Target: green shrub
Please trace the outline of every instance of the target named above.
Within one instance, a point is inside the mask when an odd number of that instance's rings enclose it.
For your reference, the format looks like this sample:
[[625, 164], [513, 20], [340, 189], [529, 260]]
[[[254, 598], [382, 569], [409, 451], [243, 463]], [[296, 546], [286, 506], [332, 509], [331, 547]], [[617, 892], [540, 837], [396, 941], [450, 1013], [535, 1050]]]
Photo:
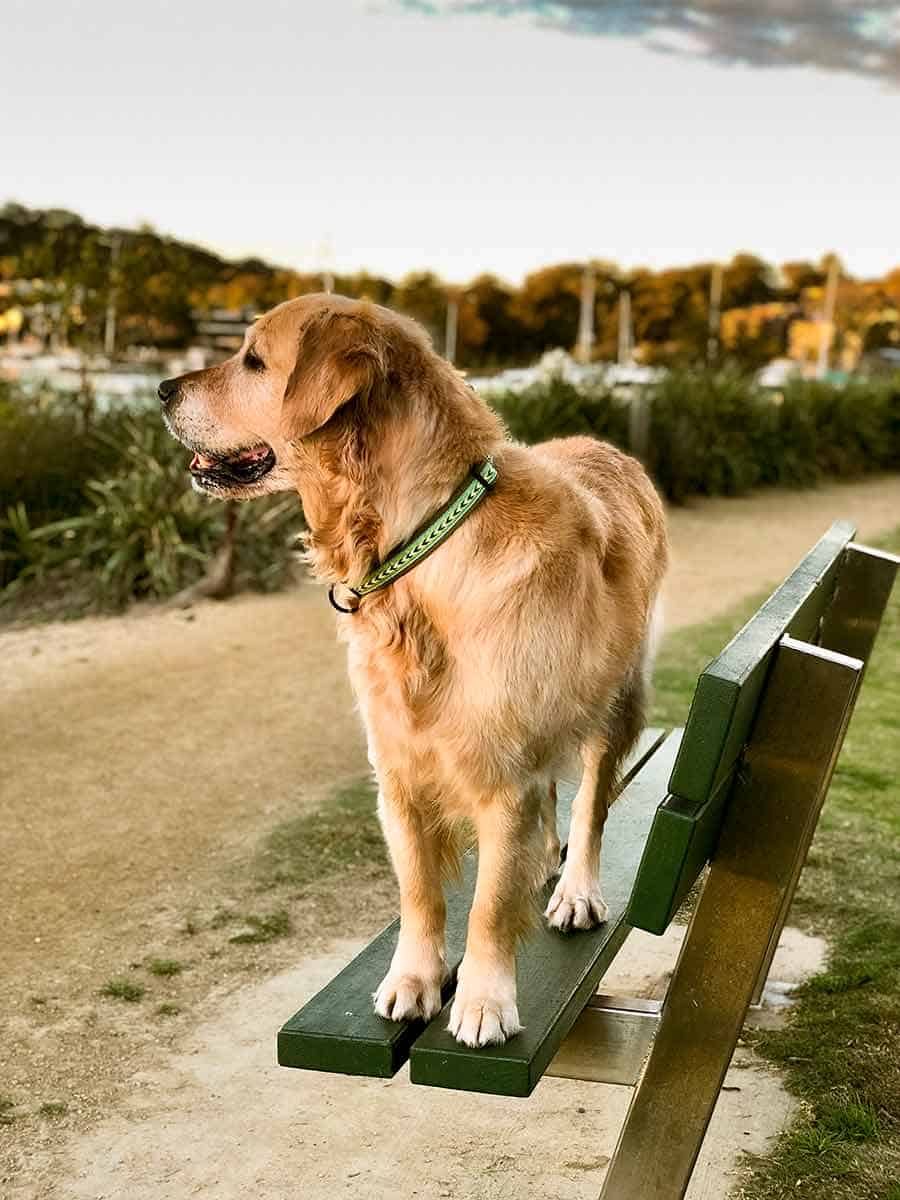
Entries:
[[[795, 381], [779, 393], [763, 389], [750, 377], [733, 370], [692, 369], [669, 372], [645, 391], [650, 412], [645, 460], [663, 496], [677, 504], [692, 495], [739, 495], [760, 484], [807, 488], [825, 477], [840, 478], [900, 468], [900, 380], [859, 379], [842, 386], [826, 383]], [[625, 449], [629, 447], [629, 396], [615, 395], [601, 383], [577, 387], [555, 377], [518, 392], [500, 393], [489, 398], [516, 438], [529, 443], [579, 433], [605, 438]]]
[[757, 432], [770, 418], [771, 400], [754, 386], [748, 378], [733, 371], [683, 371], [670, 373], [650, 389], [651, 405], [648, 452], [648, 465], [660, 488], [669, 499], [678, 502], [693, 494], [732, 495], [743, 493], [762, 481], [762, 471], [754, 443]]
[[82, 439], [77, 410], [50, 392], [27, 398], [14, 391], [8, 383], [0, 381], [0, 495], [4, 500], [4, 507], [16, 500], [23, 502], [39, 520], [59, 511], [59, 506], [76, 504], [82, 486], [90, 476], [92, 467], [90, 451]]
[[[226, 536], [227, 506], [192, 491], [187, 475], [187, 453], [166, 431], [156, 411], [118, 411], [99, 418], [92, 430], [79, 432], [63, 405], [23, 406], [22, 423], [44, 431], [35, 442], [48, 449], [24, 484], [21, 495], [0, 514], [0, 601], [22, 601], [24, 592], [45, 589], [78, 593], [82, 607], [116, 611], [135, 599], [169, 597], [199, 580]], [[284, 585], [296, 559], [296, 535], [302, 527], [302, 513], [296, 496], [285, 494], [238, 507], [236, 524], [236, 586], [268, 591]], [[68, 482], [55, 491], [50, 461], [55, 454], [61, 462], [74, 461], [75, 492]], [[67, 459], [65, 441], [76, 448], [74, 456]], [[99, 469], [91, 475], [84, 463]], [[27, 500], [39, 496], [34, 509]], [[19, 418], [7, 427], [18, 428]]]
[[[198, 578], [220, 541], [223, 532], [222, 509], [185, 487], [184, 462], [179, 463], [167, 449], [168, 436], [158, 420], [153, 423], [134, 417], [125, 426], [122, 460], [109, 478], [88, 481], [86, 488], [89, 507], [84, 515], [71, 519], [76, 535], [72, 547], [81, 567], [97, 579], [97, 598], [103, 607], [120, 608], [132, 598], [168, 596]], [[98, 440], [107, 441], [109, 433], [102, 433]]]
[[786, 389], [783, 409], [788, 420], [792, 411], [804, 413], [813, 430], [815, 463], [821, 476], [849, 477], [880, 469], [896, 469], [900, 463], [900, 380], [850, 380], [843, 388], [816, 382], [794, 382]]
[[[235, 587], [272, 591], [284, 585], [292, 573], [302, 516], [296, 495], [284, 494], [230, 508], [190, 490], [186, 452], [165, 431], [155, 408], [92, 414], [89, 427], [76, 399], [45, 392], [28, 398], [0, 383], [0, 604], [26, 607], [49, 596], [50, 611], [119, 610], [134, 599], [169, 597], [201, 579], [226, 537], [230, 511], [234, 521]], [[810, 486], [825, 477], [850, 477], [900, 466], [900, 379], [854, 380], [843, 387], [813, 382], [793, 382], [780, 393], [767, 392], [734, 370], [703, 370], [672, 371], [648, 388], [647, 464], [664, 496], [677, 503], [694, 494], [737, 495], [757, 485]], [[628, 450], [631, 395], [616, 393], [601, 383], [577, 386], [556, 375], [522, 390], [490, 397], [514, 438], [528, 443], [575, 434], [596, 435]]]
[[609, 389], [601, 386], [583, 389], [555, 375], [547, 380], [532, 384], [521, 392], [503, 392], [490, 395], [490, 404], [500, 414], [514, 439], [531, 444], [553, 437], [587, 434], [624, 446], [628, 435], [628, 406]]

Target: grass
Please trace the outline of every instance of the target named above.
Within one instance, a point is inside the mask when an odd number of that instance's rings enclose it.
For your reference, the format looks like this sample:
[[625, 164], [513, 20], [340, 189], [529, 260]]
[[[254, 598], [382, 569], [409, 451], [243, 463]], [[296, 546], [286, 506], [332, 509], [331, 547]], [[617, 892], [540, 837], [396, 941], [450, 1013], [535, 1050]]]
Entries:
[[253, 914], [243, 915], [240, 919], [248, 928], [229, 938], [229, 942], [233, 944], [264, 944], [289, 934], [291, 929], [290, 917], [286, 910], [280, 909], [266, 916], [260, 916]]
[[[200, 956], [203, 960], [233, 953], [232, 947], [262, 947], [295, 933], [294, 907], [317, 902], [323, 891], [351, 886], [360, 889], [387, 879], [390, 869], [376, 810], [376, 791], [370, 779], [362, 778], [336, 787], [319, 807], [276, 825], [241, 864], [227, 898], [223, 896], [208, 914], [185, 914], [178, 928], [182, 937], [201, 938]], [[145, 960], [143, 967], [155, 976], [175, 976], [188, 965], [162, 957]], [[157, 1008], [157, 1016], [175, 1015], [176, 1009], [171, 1012]]]
[[260, 886], [265, 889], [285, 884], [297, 887], [358, 867], [387, 867], [387, 855], [376, 813], [374, 785], [367, 778], [343, 786], [322, 810], [304, 814], [280, 825], [269, 835], [256, 865]]
[[169, 1002], [165, 1002], [158, 1005], [156, 1012], [157, 1016], [170, 1017], [179, 1015], [182, 1009], [176, 1004]]
[[[788, 1088], [804, 1101], [804, 1117], [781, 1137], [769, 1157], [752, 1159], [751, 1176], [739, 1194], [746, 1200], [900, 1200], [900, 1113], [900, 859], [900, 590], [898, 586], [884, 620], [790, 917], [791, 922], [830, 939], [829, 969], [799, 989], [797, 1004], [784, 1028], [752, 1034], [754, 1048], [783, 1071]], [[759, 596], [725, 618], [674, 634], [664, 645], [656, 673], [657, 699], [654, 723], [683, 724], [698, 673], [763, 599]], [[882, 545], [900, 553], [900, 530]]]
[[43, 1102], [38, 1109], [40, 1115], [49, 1118], [59, 1118], [65, 1116], [68, 1111], [68, 1107], [66, 1103], [62, 1102]]
[[100, 994], [105, 997], [116, 999], [131, 1003], [139, 1002], [144, 996], [146, 990], [143, 985], [137, 984], [125, 979], [118, 978], [107, 981], [100, 990]]
[[209, 924], [210, 929], [217, 930], [223, 928], [235, 919], [235, 913], [229, 909], [219, 908], [213, 915]]
[[177, 960], [165, 959], [152, 959], [148, 965], [149, 972], [155, 976], [162, 977], [170, 977], [180, 975], [185, 968], [183, 963]]
[[0, 1126], [4, 1126], [12, 1125], [16, 1119], [13, 1111], [16, 1106], [14, 1101], [6, 1097], [0, 1097]]

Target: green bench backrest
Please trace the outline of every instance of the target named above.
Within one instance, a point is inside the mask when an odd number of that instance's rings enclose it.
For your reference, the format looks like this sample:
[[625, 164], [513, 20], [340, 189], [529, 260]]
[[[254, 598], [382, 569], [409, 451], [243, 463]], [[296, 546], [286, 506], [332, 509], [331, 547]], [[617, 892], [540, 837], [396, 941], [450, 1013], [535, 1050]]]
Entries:
[[669, 785], [669, 794], [658, 810], [644, 851], [626, 917], [632, 925], [661, 935], [715, 848], [732, 778], [752, 726], [778, 642], [786, 634], [805, 641], [817, 643], [821, 623], [831, 602], [844, 553], [856, 530], [849, 522], [837, 522], [700, 676]]

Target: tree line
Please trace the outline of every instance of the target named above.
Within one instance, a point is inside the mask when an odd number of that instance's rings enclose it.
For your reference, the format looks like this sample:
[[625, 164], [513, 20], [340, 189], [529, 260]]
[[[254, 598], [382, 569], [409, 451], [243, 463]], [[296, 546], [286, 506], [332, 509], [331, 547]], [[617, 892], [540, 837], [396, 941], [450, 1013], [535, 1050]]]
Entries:
[[[70, 344], [101, 348], [108, 303], [115, 295], [118, 349], [145, 345], [176, 350], [195, 340], [198, 314], [217, 309], [261, 311], [303, 292], [322, 289], [323, 277], [250, 258], [232, 262], [206, 249], [164, 236], [146, 225], [136, 229], [102, 229], [63, 209], [40, 210], [9, 203], [0, 210], [0, 314], [18, 305], [25, 313], [26, 327], [42, 304]], [[429, 271], [415, 272], [396, 282], [364, 272], [333, 276], [333, 290], [384, 304], [415, 317], [428, 328], [438, 349], [443, 351], [448, 303], [456, 304], [456, 362], [463, 367], [481, 369], [528, 362], [555, 347], [573, 348], [577, 340], [585, 263], [550, 265], [527, 275], [518, 287], [485, 272], [465, 286], [449, 285]], [[629, 294], [635, 357], [650, 364], [678, 365], [704, 361], [710, 354], [711, 262], [661, 270], [626, 270], [599, 258], [590, 264], [595, 278], [593, 358], [609, 361], [617, 356], [621, 293]], [[814, 320], [820, 315], [829, 261], [773, 263], [743, 252], [721, 266], [721, 319], [712, 348], [716, 355], [753, 368], [786, 351], [791, 323]], [[835, 350], [851, 344], [862, 352], [900, 345], [900, 266], [876, 280], [858, 280], [841, 271], [837, 300]]]

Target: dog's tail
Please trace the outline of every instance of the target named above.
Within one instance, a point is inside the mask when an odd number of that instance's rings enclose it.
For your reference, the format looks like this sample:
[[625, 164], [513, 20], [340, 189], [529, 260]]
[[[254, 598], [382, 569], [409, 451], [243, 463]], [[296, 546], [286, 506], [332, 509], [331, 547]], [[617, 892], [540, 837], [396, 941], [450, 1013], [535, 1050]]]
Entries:
[[664, 625], [664, 600], [661, 592], [658, 592], [651, 604], [646, 627], [639, 651], [639, 661], [645, 689], [649, 697], [651, 685], [653, 667], [662, 636]]

